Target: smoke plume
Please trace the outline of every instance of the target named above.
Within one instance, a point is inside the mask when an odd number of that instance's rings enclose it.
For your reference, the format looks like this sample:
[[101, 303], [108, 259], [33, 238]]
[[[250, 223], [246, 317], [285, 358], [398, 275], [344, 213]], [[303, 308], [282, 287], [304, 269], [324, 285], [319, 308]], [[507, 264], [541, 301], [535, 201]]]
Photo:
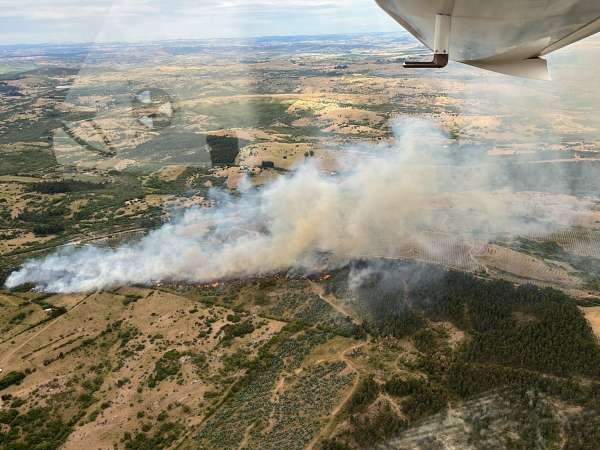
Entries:
[[[91, 291], [131, 284], [148, 284], [163, 281], [203, 282], [234, 277], [257, 276], [289, 269], [312, 270], [347, 262], [356, 258], [397, 256], [409, 243], [439, 252], [431, 236], [436, 233], [455, 238], [462, 236], [490, 239], [502, 234], [516, 235], [549, 232], [571, 225], [589, 206], [585, 201], [567, 197], [556, 206], [549, 204], [544, 195], [515, 194], [508, 185], [497, 187], [498, 181], [508, 179], [502, 166], [484, 161], [454, 162], [451, 141], [432, 124], [422, 121], [404, 121], [396, 125], [394, 143], [354, 148], [352, 160], [343, 152], [343, 162], [351, 168], [338, 174], [324, 174], [313, 161], [304, 163], [291, 173], [260, 189], [251, 189], [238, 197], [219, 192], [219, 207], [212, 209], [189, 209], [176, 220], [149, 234], [138, 242], [114, 249], [93, 247], [64, 249], [42, 259], [28, 261], [8, 278], [6, 285], [10, 288], [29, 282], [37, 285], [39, 290], [62, 293]], [[535, 176], [536, 167], [532, 166], [531, 177]]]

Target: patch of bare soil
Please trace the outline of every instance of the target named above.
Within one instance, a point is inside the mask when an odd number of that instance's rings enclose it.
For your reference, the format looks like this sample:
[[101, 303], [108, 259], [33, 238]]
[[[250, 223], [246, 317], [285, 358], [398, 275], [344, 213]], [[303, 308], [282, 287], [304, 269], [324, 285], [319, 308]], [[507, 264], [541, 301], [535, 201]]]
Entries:
[[510, 274], [523, 279], [539, 281], [551, 284], [570, 287], [576, 287], [581, 284], [580, 280], [572, 276], [567, 269], [563, 265], [555, 264], [551, 264], [541, 259], [507, 248], [494, 245], [488, 245], [484, 251], [476, 256], [477, 260], [489, 268], [497, 270], [504, 273]]
[[594, 333], [600, 341], [600, 307], [586, 307], [581, 309], [591, 326]]

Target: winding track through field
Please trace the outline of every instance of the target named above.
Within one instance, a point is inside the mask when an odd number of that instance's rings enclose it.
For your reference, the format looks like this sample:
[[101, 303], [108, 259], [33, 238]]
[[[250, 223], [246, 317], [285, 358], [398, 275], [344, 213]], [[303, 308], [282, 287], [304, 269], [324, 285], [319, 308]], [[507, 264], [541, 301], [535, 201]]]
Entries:
[[360, 381], [359, 370], [347, 355], [369, 344], [371, 339], [367, 339], [366, 341], [358, 343], [346, 349], [340, 353], [340, 359], [347, 364], [347, 366], [351, 368], [356, 375], [352, 388], [342, 399], [330, 414], [330, 418], [327, 424], [320, 431], [306, 448], [308, 450], [314, 450], [315, 446], [324, 438], [330, 435], [335, 427], [337, 418], [354, 394], [358, 388]]
[[[355, 344], [343, 350], [339, 353], [339, 358], [356, 374], [353, 386], [348, 393], [344, 396], [336, 407], [331, 411], [329, 421], [319, 432], [306, 448], [308, 450], [314, 450], [315, 446], [324, 438], [331, 434], [336, 424], [337, 418], [358, 388], [360, 380], [359, 370], [348, 355], [353, 352], [369, 344], [370, 342], [370, 336], [366, 340]], [[350, 312], [333, 300], [334, 297], [330, 295], [325, 295], [324, 288], [311, 280], [310, 284], [314, 292], [325, 302], [332, 307], [335, 311], [344, 316], [350, 318], [355, 325], [359, 325], [358, 321]]]
[[360, 325], [357, 319], [353, 316], [351, 312], [347, 310], [342, 306], [333, 300], [334, 296], [326, 295], [323, 287], [317, 283], [313, 281], [308, 281], [314, 293], [318, 295], [321, 300], [325, 302], [337, 312], [341, 315], [350, 318], [355, 325]]

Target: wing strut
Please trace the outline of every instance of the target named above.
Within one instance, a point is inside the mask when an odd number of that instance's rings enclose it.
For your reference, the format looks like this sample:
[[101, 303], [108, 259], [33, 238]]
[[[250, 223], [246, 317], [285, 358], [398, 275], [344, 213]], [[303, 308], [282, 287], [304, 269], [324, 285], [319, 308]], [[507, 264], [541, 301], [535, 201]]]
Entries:
[[449, 61], [449, 52], [451, 28], [451, 16], [449, 15], [438, 14], [436, 16], [433, 61], [426, 62], [420, 61], [405, 61], [404, 66], [406, 68], [442, 68], [446, 67]]

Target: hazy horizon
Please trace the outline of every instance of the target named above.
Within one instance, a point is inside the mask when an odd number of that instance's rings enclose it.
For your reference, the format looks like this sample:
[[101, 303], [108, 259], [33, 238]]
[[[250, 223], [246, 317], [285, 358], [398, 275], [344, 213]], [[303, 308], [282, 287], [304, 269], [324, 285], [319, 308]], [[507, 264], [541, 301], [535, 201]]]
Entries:
[[5, 0], [0, 3], [0, 40], [3, 46], [16, 45], [98, 43], [130, 43], [175, 40], [216, 39], [339, 34], [395, 31], [403, 29], [381, 10], [373, 0], [354, 0], [351, 5], [341, 0], [254, 0], [250, 2], [239, 0], [225, 2], [221, 0], [205, 0], [202, 5], [189, 0], [91, 0], [83, 4], [74, 0], [24, 0], [20, 2]]
[[144, 45], [158, 43], [185, 43], [219, 41], [237, 41], [269, 39], [317, 38], [370, 35], [392, 35], [396, 34], [415, 39], [407, 31], [400, 27], [398, 30], [390, 31], [376, 31], [327, 33], [305, 34], [275, 34], [253, 35], [238, 37], [194, 38], [168, 38], [156, 40], [151, 39], [141, 40], [119, 41], [120, 40], [96, 42], [98, 41], [66, 41], [48, 42], [40, 41], [36, 42], [10, 43], [0, 43], [0, 48], [9, 48], [26, 47], [45, 46], [49, 47], [70, 46], [115, 45]]

